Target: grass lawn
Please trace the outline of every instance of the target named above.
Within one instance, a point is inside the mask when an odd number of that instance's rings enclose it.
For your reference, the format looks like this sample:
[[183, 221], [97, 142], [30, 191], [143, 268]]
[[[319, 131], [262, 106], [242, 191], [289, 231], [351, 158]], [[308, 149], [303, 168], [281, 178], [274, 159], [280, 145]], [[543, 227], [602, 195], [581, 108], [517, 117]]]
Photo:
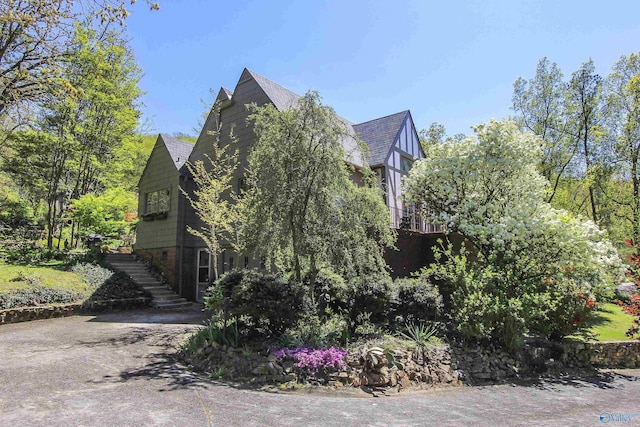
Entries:
[[596, 312], [594, 318], [589, 321], [589, 328], [578, 336], [572, 336], [572, 338], [600, 341], [625, 341], [630, 339], [625, 334], [628, 329], [633, 325], [634, 317], [624, 312], [620, 306], [612, 303], [606, 303], [600, 310]]
[[82, 292], [88, 290], [88, 286], [81, 277], [74, 273], [65, 271], [63, 261], [51, 261], [36, 265], [7, 264], [0, 261], [0, 293], [7, 292], [14, 290], [28, 288], [30, 282], [53, 288], [65, 289]]

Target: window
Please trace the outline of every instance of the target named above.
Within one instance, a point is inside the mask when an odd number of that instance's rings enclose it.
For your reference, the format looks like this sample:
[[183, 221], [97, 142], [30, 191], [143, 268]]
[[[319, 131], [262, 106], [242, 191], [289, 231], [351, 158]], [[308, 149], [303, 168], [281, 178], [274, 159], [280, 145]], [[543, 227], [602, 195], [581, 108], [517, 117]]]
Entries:
[[247, 191], [248, 187], [247, 179], [244, 177], [242, 177], [238, 179], [238, 195], [242, 195]]
[[146, 214], [152, 214], [165, 213], [169, 211], [170, 205], [170, 189], [165, 189], [161, 190], [155, 191], [146, 194]]
[[248, 268], [249, 264], [249, 257], [245, 256], [244, 259], [244, 268]]
[[229, 259], [229, 269], [232, 270], [233, 270], [234, 266], [234, 259], [235, 258], [231, 257]]
[[210, 256], [207, 250], [201, 249], [198, 253], [198, 283], [208, 283], [210, 279]]
[[400, 160], [400, 168], [403, 173], [408, 174], [413, 165], [413, 160], [406, 157], [402, 156]]
[[203, 302], [205, 291], [210, 285], [211, 277], [211, 259], [210, 255], [206, 249], [199, 249], [197, 257], [197, 271], [196, 294], [196, 299]]

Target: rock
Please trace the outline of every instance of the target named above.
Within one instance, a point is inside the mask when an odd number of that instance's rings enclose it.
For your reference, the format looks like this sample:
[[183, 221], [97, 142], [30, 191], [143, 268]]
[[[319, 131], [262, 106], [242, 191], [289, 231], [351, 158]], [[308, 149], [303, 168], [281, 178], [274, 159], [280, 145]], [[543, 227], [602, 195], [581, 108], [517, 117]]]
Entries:
[[[262, 363], [252, 370], [251, 373], [255, 375], [272, 375], [280, 373], [278, 369], [276, 367], [272, 362], [265, 362], [267, 363]], [[280, 368], [280, 372], [281, 370], [283, 368]]]
[[389, 378], [389, 385], [393, 387], [397, 385], [398, 384], [397, 377], [397, 370], [396, 372], [392, 372]]
[[361, 372], [359, 377], [362, 385], [373, 386], [383, 386], [387, 385], [390, 381], [390, 376], [388, 370], [384, 372], [381, 371], [380, 373], [372, 372]]
[[458, 381], [464, 381], [467, 379], [463, 370], [455, 370], [453, 373], [453, 377]]
[[408, 375], [403, 371], [398, 371], [397, 373], [396, 371], [397, 382], [401, 388], [407, 388], [411, 386], [411, 382], [409, 379]]

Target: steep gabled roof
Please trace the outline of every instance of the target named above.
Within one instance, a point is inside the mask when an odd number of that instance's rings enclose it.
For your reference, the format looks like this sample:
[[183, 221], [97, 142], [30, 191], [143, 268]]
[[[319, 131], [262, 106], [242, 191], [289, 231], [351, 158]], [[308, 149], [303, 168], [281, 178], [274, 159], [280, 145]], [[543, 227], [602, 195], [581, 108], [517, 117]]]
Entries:
[[216, 98], [215, 103], [223, 103], [228, 102], [231, 100], [232, 96], [232, 92], [229, 90], [223, 87], [221, 87]]
[[180, 140], [165, 134], [160, 134], [159, 136], [164, 143], [172, 159], [177, 170], [179, 170], [185, 163], [188, 159], [191, 152], [194, 146], [194, 144]]
[[386, 157], [394, 143], [409, 111], [407, 110], [401, 112], [359, 124], [353, 125], [353, 127], [358, 136], [368, 145], [370, 151], [369, 166], [375, 166], [384, 163]]
[[[278, 84], [246, 68], [245, 68], [238, 84], [249, 78], [253, 78], [278, 110], [282, 111], [297, 106], [301, 96]], [[345, 137], [342, 142], [346, 153], [345, 161], [357, 166], [362, 166], [361, 156], [359, 153], [359, 148], [356, 142], [357, 135], [353, 128], [352, 123], [339, 116], [338, 117], [344, 124], [347, 131], [350, 136]]]
[[241, 77], [240, 81], [242, 81], [246, 78], [246, 74], [249, 74], [258, 84], [273, 103], [278, 110], [284, 110], [296, 106], [300, 97], [299, 95], [280, 85], [246, 68], [245, 68]]

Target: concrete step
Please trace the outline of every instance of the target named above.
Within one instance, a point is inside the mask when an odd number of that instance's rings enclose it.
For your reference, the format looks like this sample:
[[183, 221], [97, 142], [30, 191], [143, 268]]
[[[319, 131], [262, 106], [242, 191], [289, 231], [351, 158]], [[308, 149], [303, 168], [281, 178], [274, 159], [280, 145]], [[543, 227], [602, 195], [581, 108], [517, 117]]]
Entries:
[[169, 289], [166, 285], [158, 281], [140, 281], [135, 280], [133, 281], [145, 289], [149, 288], [164, 289]]
[[126, 271], [133, 271], [148, 272], [147, 268], [143, 265], [129, 264], [112, 264], [110, 263], [109, 265], [114, 268], [119, 270]]
[[136, 260], [136, 256], [131, 254], [106, 254], [104, 259], [111, 260], [131, 260], [135, 261]]
[[144, 264], [136, 261], [134, 257], [130, 255], [115, 254], [107, 254], [106, 261], [115, 269], [123, 272], [144, 289], [151, 293], [153, 299], [151, 305], [161, 309], [174, 309], [187, 308], [191, 307], [191, 303], [184, 298], [182, 298], [151, 275]]
[[138, 283], [142, 284], [143, 283], [161, 283], [159, 280], [154, 277], [150, 275], [144, 276], [145, 277], [133, 275], [129, 275], [132, 279]]
[[153, 294], [153, 300], [156, 302], [166, 302], [170, 301], [174, 302], [178, 302], [185, 299], [175, 294], [171, 295], [157, 295]]
[[152, 287], [144, 287], [144, 289], [155, 294], [162, 295], [162, 294], [171, 295], [176, 295], [176, 294], [172, 289], [168, 288], [165, 286], [156, 286]]
[[193, 305], [192, 304], [191, 302], [187, 301], [183, 298], [181, 298], [182, 301], [173, 302], [173, 301], [169, 302], [165, 302], [155, 301], [152, 304], [154, 307], [162, 309], [178, 309], [189, 308]]
[[143, 285], [142, 288], [151, 292], [152, 291], [157, 290], [159, 291], [166, 290], [170, 292], [174, 292], [173, 291], [163, 284], [158, 283], [156, 284]]

